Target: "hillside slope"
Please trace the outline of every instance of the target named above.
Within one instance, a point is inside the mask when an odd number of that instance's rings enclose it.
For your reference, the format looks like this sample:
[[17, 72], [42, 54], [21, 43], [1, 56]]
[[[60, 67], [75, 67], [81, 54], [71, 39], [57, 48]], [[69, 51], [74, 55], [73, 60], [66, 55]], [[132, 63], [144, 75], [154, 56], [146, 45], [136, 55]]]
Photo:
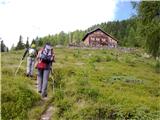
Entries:
[[[155, 61], [151, 58], [144, 58], [141, 50], [130, 51], [110, 50], [81, 49], [55, 48], [56, 58], [56, 62], [53, 66], [54, 72], [54, 92], [48, 93], [54, 98], [50, 101], [55, 108], [52, 119], [86, 120], [95, 119], [93, 120], [102, 119], [139, 119], [143, 120], [150, 119], [158, 119], [160, 114], [160, 110], [159, 101], [160, 103], [159, 82], [160, 78], [158, 73], [156, 73], [153, 67]], [[36, 82], [24, 77], [26, 61], [21, 67], [19, 73], [15, 78], [13, 77], [15, 70], [18, 65], [19, 59], [23, 51], [14, 52], [16, 51], [8, 53], [2, 53], [2, 118], [6, 119], [31, 119], [29, 116], [34, 116], [35, 112], [29, 113], [28, 117], [28, 112], [34, 110], [34, 106], [39, 106], [36, 103], [40, 101], [40, 97], [34, 89], [32, 84]], [[53, 83], [52, 79], [49, 79], [49, 83], [50, 89]], [[41, 108], [37, 108], [36, 112], [37, 110]]]

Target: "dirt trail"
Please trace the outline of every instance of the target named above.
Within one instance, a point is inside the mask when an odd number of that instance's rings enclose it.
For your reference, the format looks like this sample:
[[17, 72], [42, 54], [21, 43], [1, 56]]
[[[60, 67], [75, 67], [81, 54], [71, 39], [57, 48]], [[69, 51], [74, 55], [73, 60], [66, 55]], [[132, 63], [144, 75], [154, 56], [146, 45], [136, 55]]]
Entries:
[[[40, 117], [40, 120], [51, 120], [52, 115], [54, 110], [54, 106], [50, 104], [47, 106], [47, 108]], [[44, 104], [48, 101], [50, 101], [48, 100], [52, 98], [49, 96], [48, 95], [47, 99], [41, 99], [45, 102], [42, 104]], [[35, 83], [33, 86], [34, 86], [34, 90], [38, 91], [37, 90], [38, 84], [36, 80]]]
[[40, 119], [41, 120], [51, 120], [52, 115], [54, 110], [54, 107], [50, 105], [46, 111], [45, 110], [44, 115], [43, 113]]

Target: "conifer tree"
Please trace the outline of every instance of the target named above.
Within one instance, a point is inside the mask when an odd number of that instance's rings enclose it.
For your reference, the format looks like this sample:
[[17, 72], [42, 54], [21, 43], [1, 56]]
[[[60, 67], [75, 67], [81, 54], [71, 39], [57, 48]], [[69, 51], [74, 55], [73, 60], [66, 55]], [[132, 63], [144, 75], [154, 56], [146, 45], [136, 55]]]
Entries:
[[139, 3], [138, 12], [139, 17], [140, 21], [143, 26], [141, 30], [141, 32], [143, 36], [143, 37], [146, 41], [146, 47], [149, 53], [155, 58], [160, 56], [160, 1], [154, 1], [146, 2], [148, 1], [143, 1]]
[[2, 39], [1, 44], [1, 52], [5, 52], [5, 47], [6, 47]]
[[25, 46], [27, 49], [29, 46], [29, 37], [27, 37], [27, 40]]
[[16, 50], [20, 50], [25, 48], [25, 46], [22, 39], [23, 39], [21, 35], [20, 34], [19, 40], [18, 44], [17, 42]]

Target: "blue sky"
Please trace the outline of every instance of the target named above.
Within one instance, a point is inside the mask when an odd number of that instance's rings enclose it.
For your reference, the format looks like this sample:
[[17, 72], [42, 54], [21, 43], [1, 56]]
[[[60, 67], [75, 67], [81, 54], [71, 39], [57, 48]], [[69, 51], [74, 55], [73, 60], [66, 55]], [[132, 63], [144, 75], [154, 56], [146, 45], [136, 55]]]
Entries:
[[115, 16], [114, 20], [122, 20], [130, 18], [130, 17], [136, 13], [136, 12], [132, 7], [132, 5], [130, 1], [119, 1], [117, 4], [116, 9]]

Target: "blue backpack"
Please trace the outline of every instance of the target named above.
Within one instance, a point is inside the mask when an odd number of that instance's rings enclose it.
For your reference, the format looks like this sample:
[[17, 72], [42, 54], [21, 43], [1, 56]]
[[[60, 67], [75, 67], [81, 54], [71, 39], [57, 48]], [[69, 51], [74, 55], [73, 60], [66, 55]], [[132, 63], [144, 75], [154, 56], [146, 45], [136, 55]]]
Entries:
[[50, 45], [46, 45], [43, 49], [40, 55], [40, 60], [41, 58], [42, 62], [46, 63], [50, 63], [52, 60], [53, 53], [52, 52], [52, 47]]

